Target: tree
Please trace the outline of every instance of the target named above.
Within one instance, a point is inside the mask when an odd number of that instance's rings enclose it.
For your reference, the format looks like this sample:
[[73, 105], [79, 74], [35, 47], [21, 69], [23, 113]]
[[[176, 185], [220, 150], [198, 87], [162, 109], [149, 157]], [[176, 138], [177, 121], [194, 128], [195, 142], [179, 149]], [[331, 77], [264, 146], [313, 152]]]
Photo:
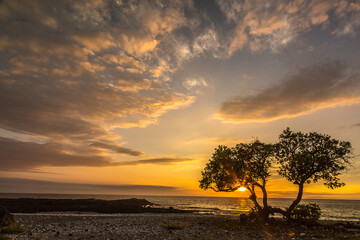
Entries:
[[[331, 189], [344, 186], [344, 183], [340, 182], [339, 176], [350, 164], [349, 160], [351, 156], [351, 144], [348, 142], [336, 140], [327, 135], [319, 134], [315, 132], [309, 133], [293, 132], [288, 128], [279, 136], [279, 142], [275, 144], [266, 144], [257, 140], [247, 144], [243, 143], [239, 144], [232, 148], [224, 146], [219, 146], [215, 151], [202, 173], [202, 179], [199, 187], [205, 190], [210, 188], [216, 191], [231, 192], [236, 190], [242, 186], [246, 187], [250, 193], [250, 198], [254, 203], [255, 207], [255, 211], [260, 218], [265, 219], [271, 214], [278, 213], [282, 214], [286, 219], [291, 219], [291, 213], [300, 202], [303, 194], [304, 184], [316, 183], [320, 180], [324, 180], [324, 184]], [[269, 206], [267, 200], [267, 196], [266, 183], [271, 175], [270, 171], [275, 162], [279, 164], [278, 174], [298, 186], [298, 193], [297, 197], [287, 209], [282, 209]], [[263, 197], [263, 202], [262, 206], [257, 202], [256, 187], [261, 190]]]
[[[212, 189], [217, 192], [221, 191], [226, 192], [231, 192], [236, 190], [240, 187], [246, 187], [249, 191], [251, 193], [250, 198], [254, 203], [257, 214], [262, 218], [267, 218], [271, 212], [267, 202], [267, 198], [266, 185], [267, 181], [270, 176], [271, 159], [274, 154], [274, 147], [270, 144], [266, 144], [256, 140], [249, 144], [241, 143], [232, 148], [221, 146], [215, 149], [215, 152], [202, 173], [203, 178], [200, 182], [200, 188], [205, 189]], [[263, 207], [258, 203], [255, 188], [256, 187], [260, 188], [263, 194]]]
[[327, 135], [321, 134], [314, 132], [309, 133], [293, 132], [288, 128], [279, 136], [279, 142], [277, 145], [276, 156], [277, 162], [281, 165], [278, 171], [279, 175], [284, 177], [289, 181], [297, 185], [298, 185], [298, 193], [297, 197], [290, 206], [284, 213], [286, 217], [289, 217], [294, 208], [298, 205], [302, 198], [304, 186], [306, 184], [315, 183], [320, 180], [324, 180], [324, 185], [327, 187], [332, 189], [341, 187], [345, 185], [345, 183], [341, 182], [339, 176], [350, 164], [351, 154], [352, 150], [350, 142], [336, 140]]

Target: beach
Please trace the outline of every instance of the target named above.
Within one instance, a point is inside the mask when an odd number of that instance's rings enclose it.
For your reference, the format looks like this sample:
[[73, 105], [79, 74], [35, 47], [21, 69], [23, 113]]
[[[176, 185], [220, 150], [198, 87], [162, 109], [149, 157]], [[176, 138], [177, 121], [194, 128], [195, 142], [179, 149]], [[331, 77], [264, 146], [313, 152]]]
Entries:
[[[35, 213], [27, 214], [19, 213], [15, 214], [15, 218], [25, 230], [23, 233], [7, 235], [10, 239], [75, 239], [79, 240], [92, 239], [109, 240], [114, 239], [270, 239], [360, 239], [360, 229], [356, 228], [347, 228], [345, 223], [330, 221], [322, 221], [320, 225], [314, 225], [290, 224], [276, 219], [265, 224], [259, 224], [252, 222], [241, 222], [238, 216], [205, 215], [193, 213], [135, 213], [105, 214], [70, 212], [54, 212], [52, 213]], [[336, 225], [333, 223], [341, 223]], [[355, 223], [357, 227], [359, 223]]]

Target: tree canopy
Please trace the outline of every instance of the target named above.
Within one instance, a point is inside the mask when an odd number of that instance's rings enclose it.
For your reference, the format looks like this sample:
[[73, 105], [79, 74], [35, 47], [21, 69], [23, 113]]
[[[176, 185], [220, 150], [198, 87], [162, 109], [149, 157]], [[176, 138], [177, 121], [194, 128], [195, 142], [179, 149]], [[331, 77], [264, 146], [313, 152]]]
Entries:
[[[323, 179], [325, 185], [331, 189], [344, 186], [339, 177], [342, 172], [349, 167], [352, 150], [350, 142], [336, 140], [327, 135], [314, 132], [308, 133], [294, 132], [287, 128], [280, 134], [278, 143], [272, 144], [266, 144], [256, 140], [250, 143], [241, 143], [231, 148], [224, 146], [218, 146], [206, 166], [202, 173], [202, 180], [200, 180], [200, 188], [205, 189], [211, 189], [215, 191], [231, 192], [236, 190], [242, 186], [247, 188], [250, 193], [250, 198], [254, 203], [256, 212], [267, 218], [270, 214], [281, 213], [284, 217], [289, 218], [291, 213], [301, 200], [303, 193], [304, 184], [315, 183]], [[281, 209], [269, 206], [267, 202], [267, 195], [266, 184], [271, 175], [271, 170], [275, 169], [275, 164], [277, 169], [278, 174], [299, 187], [298, 195], [288, 209]], [[262, 193], [263, 203], [262, 207], [257, 201], [256, 188], [260, 188]]]

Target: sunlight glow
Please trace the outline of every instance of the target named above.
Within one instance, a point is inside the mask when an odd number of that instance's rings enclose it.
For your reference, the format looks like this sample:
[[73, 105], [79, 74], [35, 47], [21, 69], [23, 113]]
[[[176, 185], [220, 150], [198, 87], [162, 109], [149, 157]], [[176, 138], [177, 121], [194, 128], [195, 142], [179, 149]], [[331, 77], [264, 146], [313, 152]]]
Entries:
[[240, 187], [238, 190], [242, 192], [246, 190], [246, 188], [244, 187]]

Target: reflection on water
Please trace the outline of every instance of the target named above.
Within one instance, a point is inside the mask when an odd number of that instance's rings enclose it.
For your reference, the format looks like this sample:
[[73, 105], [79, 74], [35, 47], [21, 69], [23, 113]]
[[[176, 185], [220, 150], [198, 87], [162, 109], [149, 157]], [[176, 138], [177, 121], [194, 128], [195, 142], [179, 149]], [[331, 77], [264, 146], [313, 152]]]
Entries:
[[248, 212], [250, 210], [249, 203], [249, 199], [247, 198], [238, 198], [237, 201], [238, 201], [238, 205], [237, 209], [242, 212]]
[[[172, 207], [180, 209], [195, 210], [204, 214], [209, 214], [230, 215], [248, 212], [254, 204], [247, 198], [206, 197], [173, 196], [166, 196], [116, 195], [84, 195], [50, 194], [6, 194], [0, 193], [0, 198], [19, 198], [23, 197], [36, 198], [71, 198], [75, 199], [84, 198], [94, 198], [98, 199], [111, 200], [129, 198], [144, 198], [156, 204], [160, 207]], [[347, 200], [309, 199], [305, 199], [300, 203], [304, 204], [311, 203], [317, 203], [320, 207], [322, 211], [322, 219], [337, 220], [343, 220], [360, 221], [360, 200]], [[294, 199], [269, 199], [269, 205], [285, 208], [289, 206]], [[263, 199], [258, 199], [260, 204]]]

